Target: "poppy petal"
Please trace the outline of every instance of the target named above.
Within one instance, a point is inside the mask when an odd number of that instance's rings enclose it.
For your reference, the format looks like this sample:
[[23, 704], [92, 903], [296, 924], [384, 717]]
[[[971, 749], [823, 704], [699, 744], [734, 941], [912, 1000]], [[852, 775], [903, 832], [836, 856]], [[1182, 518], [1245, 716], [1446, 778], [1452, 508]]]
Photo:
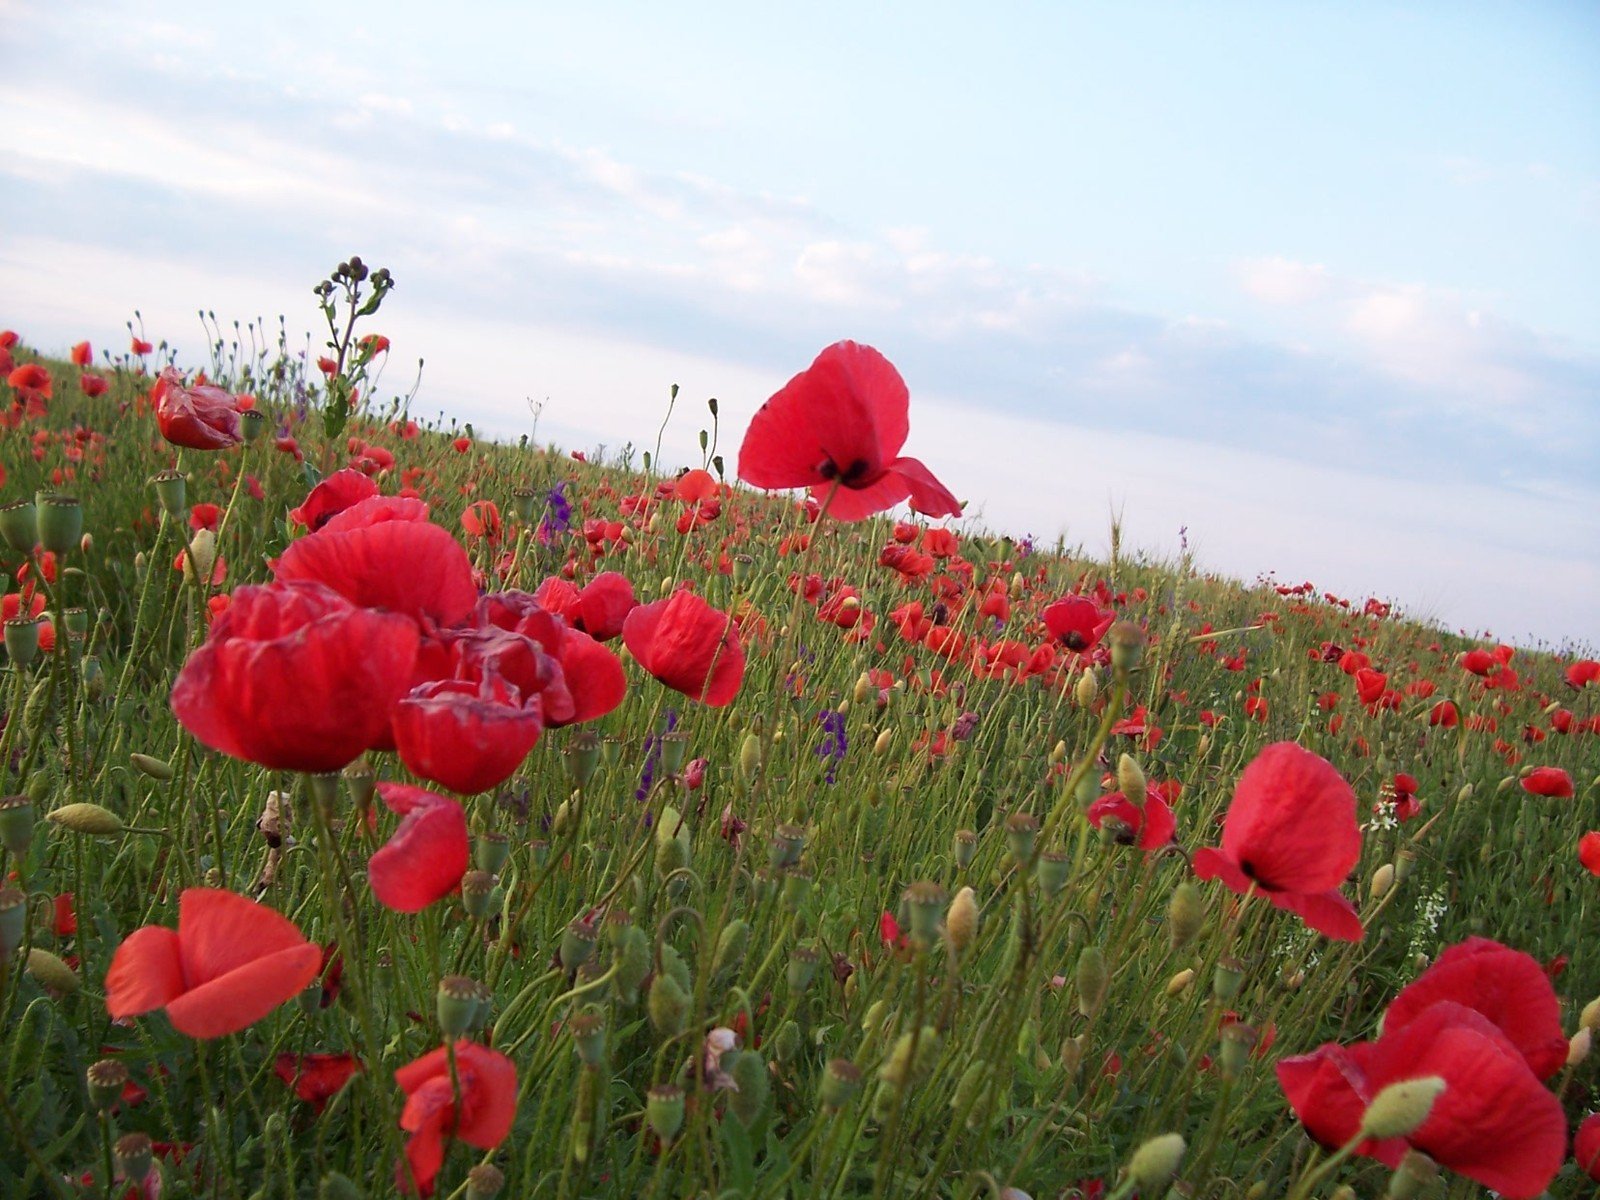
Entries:
[[301, 992], [316, 978], [321, 966], [321, 949], [316, 944], [305, 943], [261, 956], [184, 993], [166, 1006], [168, 1016], [177, 1031], [193, 1038], [212, 1038], [243, 1030]]
[[110, 1018], [117, 1019], [139, 1015], [164, 1007], [183, 992], [184, 984], [177, 932], [160, 926], [146, 926], [131, 932], [116, 949], [105, 979], [106, 1005]]

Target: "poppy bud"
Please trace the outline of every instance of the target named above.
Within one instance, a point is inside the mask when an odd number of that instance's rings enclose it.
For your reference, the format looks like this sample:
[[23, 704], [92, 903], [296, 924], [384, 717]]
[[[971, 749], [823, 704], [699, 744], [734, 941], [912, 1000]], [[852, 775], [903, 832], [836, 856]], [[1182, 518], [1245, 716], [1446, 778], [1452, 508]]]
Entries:
[[685, 1102], [683, 1089], [674, 1084], [667, 1083], [651, 1087], [647, 1094], [646, 1117], [653, 1133], [664, 1143], [670, 1142], [682, 1128], [685, 1112]]
[[1047, 757], [1048, 763], [1053, 766], [1064, 761], [1067, 751], [1067, 747], [1064, 740], [1059, 740], [1051, 749]]
[[341, 1173], [334, 1171], [328, 1173], [319, 1181], [317, 1195], [318, 1200], [365, 1200], [364, 1195], [354, 1182]]
[[793, 950], [786, 967], [786, 980], [791, 990], [797, 993], [803, 993], [809, 986], [815, 974], [820, 957], [815, 948], [807, 944], [801, 944]]
[[167, 762], [151, 756], [138, 753], [134, 753], [129, 755], [129, 760], [132, 766], [143, 774], [159, 781], [170, 781], [174, 776], [173, 768]]
[[35, 810], [31, 797], [23, 794], [0, 798], [0, 845], [19, 860], [24, 857], [32, 841], [36, 819]]
[[509, 840], [505, 834], [495, 831], [490, 831], [480, 835], [474, 842], [474, 859], [479, 869], [493, 875], [499, 875], [508, 858], [510, 851]]
[[1064, 1039], [1059, 1056], [1059, 1064], [1064, 1074], [1069, 1081], [1075, 1078], [1080, 1068], [1085, 1048], [1085, 1034]]
[[1196, 972], [1190, 968], [1185, 968], [1171, 977], [1165, 987], [1165, 993], [1167, 997], [1175, 997], [1187, 989], [1195, 978]]
[[151, 1139], [147, 1134], [137, 1132], [122, 1135], [113, 1146], [113, 1156], [116, 1168], [126, 1182], [138, 1185], [143, 1184], [153, 1165], [153, 1149]]
[[1172, 950], [1176, 952], [1188, 946], [1198, 936], [1206, 917], [1205, 903], [1198, 888], [1192, 882], [1184, 881], [1175, 888], [1168, 907], [1169, 942]]
[[39, 544], [47, 551], [64, 556], [78, 548], [83, 531], [83, 514], [80, 501], [76, 497], [63, 495], [51, 495], [38, 499], [36, 520]]
[[893, 731], [889, 728], [884, 728], [875, 739], [873, 748], [874, 754], [881, 757], [888, 751], [892, 743]]
[[1090, 708], [1097, 698], [1098, 690], [1097, 678], [1092, 670], [1085, 670], [1079, 678], [1074, 689], [1074, 700], [1078, 707], [1084, 709]]
[[125, 827], [121, 818], [109, 810], [97, 804], [81, 802], [67, 804], [51, 811], [45, 816], [49, 822], [74, 832], [98, 836], [120, 834]]
[[503, 1172], [492, 1164], [480, 1163], [468, 1170], [466, 1194], [467, 1200], [492, 1200], [503, 1190], [505, 1179]]
[[1031, 858], [1036, 838], [1040, 828], [1040, 821], [1030, 813], [1018, 811], [1009, 815], [1005, 822], [1005, 834], [1008, 848], [1014, 860], [1020, 865], [1024, 864]]
[[1106, 639], [1110, 647], [1113, 668], [1121, 674], [1138, 668], [1146, 638], [1144, 632], [1137, 624], [1124, 620], [1113, 624], [1107, 632]]
[[798, 864], [801, 858], [805, 843], [805, 830], [797, 825], [785, 823], [778, 826], [774, 831], [769, 847], [769, 863], [773, 869], [782, 869], [792, 867]]
[[825, 1108], [837, 1112], [850, 1102], [859, 1090], [862, 1076], [859, 1068], [848, 1059], [835, 1058], [826, 1063], [819, 1090], [820, 1099]]
[[61, 958], [50, 952], [34, 946], [29, 951], [27, 961], [27, 971], [40, 985], [55, 993], [64, 995], [76, 993], [81, 985], [78, 976]]
[[933, 1027], [924, 1025], [919, 1031], [904, 1033], [897, 1039], [888, 1059], [879, 1070], [879, 1077], [886, 1084], [898, 1089], [932, 1065], [940, 1051], [940, 1037]]
[[6, 652], [11, 662], [18, 668], [27, 668], [34, 660], [39, 652], [40, 629], [41, 621], [35, 617], [16, 617], [4, 621], [3, 635]]
[[183, 556], [183, 573], [185, 580], [205, 584], [211, 580], [218, 556], [216, 534], [211, 529], [202, 529], [193, 533]]
[[1393, 864], [1386, 863], [1380, 865], [1373, 873], [1369, 886], [1369, 894], [1372, 899], [1378, 899], [1388, 894], [1395, 885], [1397, 871]]
[[863, 703], [875, 690], [872, 683], [871, 675], [864, 670], [859, 676], [854, 686], [852, 695], [855, 703]]
[[1021, 599], [1025, 593], [1026, 583], [1025, 579], [1021, 572], [1014, 572], [1010, 584], [1010, 594], [1012, 599]]
[[159, 504], [164, 512], [175, 519], [182, 519], [187, 513], [186, 492], [186, 476], [176, 470], [163, 470], [150, 478], [149, 482], [156, 492]]
[[1244, 965], [1238, 959], [1229, 957], [1220, 960], [1217, 964], [1213, 977], [1213, 997], [1221, 1003], [1229, 1003], [1236, 999], [1242, 987], [1244, 976]]
[[1416, 1200], [1437, 1177], [1439, 1172], [1438, 1164], [1425, 1153], [1413, 1148], [1406, 1151], [1390, 1180], [1384, 1200]]
[[939, 918], [946, 901], [946, 892], [938, 884], [925, 881], [911, 883], [901, 895], [909, 913], [910, 936], [919, 947], [927, 948], [937, 939]]
[[1585, 1005], [1581, 1012], [1580, 1025], [1583, 1028], [1593, 1029], [1600, 1026], [1600, 998], [1596, 998]]
[[734, 919], [724, 926], [717, 938], [713, 962], [713, 974], [718, 975], [736, 970], [742, 961], [748, 947], [750, 932], [748, 924], [741, 919]]
[[1085, 946], [1079, 957], [1076, 970], [1076, 982], [1079, 999], [1079, 1012], [1086, 1017], [1092, 1017], [1102, 1005], [1106, 997], [1110, 981], [1110, 971], [1103, 951], [1097, 946]]
[[1186, 1150], [1186, 1141], [1179, 1134], [1167, 1134], [1145, 1141], [1134, 1153], [1127, 1167], [1127, 1173], [1141, 1195], [1153, 1195], [1170, 1181], [1176, 1172]]
[[954, 858], [959, 869], [965, 870], [970, 867], [976, 852], [978, 839], [976, 833], [971, 830], [963, 829], [956, 832], [954, 836]]
[[464, 976], [452, 975], [441, 979], [436, 990], [436, 1012], [441, 1029], [447, 1041], [452, 1041], [460, 1037], [474, 1027], [477, 1019], [479, 1006], [479, 992], [476, 982]]
[[770, 1077], [764, 1059], [758, 1052], [747, 1050], [737, 1054], [729, 1071], [736, 1089], [729, 1098], [729, 1108], [740, 1122], [747, 1127], [753, 1124], [765, 1108], [770, 1092]]
[[597, 935], [594, 925], [582, 919], [575, 919], [565, 928], [559, 943], [559, 960], [564, 971], [573, 972], [593, 955]]
[[0, 506], [0, 536], [12, 550], [26, 555], [31, 553], [38, 540], [36, 504], [32, 501], [23, 499]]
[[1585, 1061], [1591, 1052], [1592, 1044], [1592, 1031], [1586, 1027], [1582, 1027], [1574, 1034], [1569, 1041], [1566, 1065], [1570, 1068], [1576, 1067]]
[[771, 1043], [774, 1059], [780, 1063], [791, 1063], [803, 1048], [803, 1038], [798, 1025], [792, 1018], [782, 1023], [774, 1035]]
[[960, 889], [951, 903], [945, 918], [945, 927], [951, 943], [958, 954], [970, 945], [976, 932], [978, 921], [978, 911], [974, 891], [969, 885]]
[[746, 781], [753, 781], [761, 769], [763, 754], [762, 740], [758, 734], [753, 732], [746, 735], [741, 745], [739, 757], [741, 771]]
[[1116, 775], [1118, 788], [1131, 803], [1142, 809], [1147, 800], [1147, 783], [1145, 775], [1139, 763], [1131, 756], [1125, 753], [1119, 758]]
[[595, 734], [586, 730], [580, 730], [573, 733], [563, 750], [563, 757], [569, 777], [575, 787], [580, 789], [586, 786], [592, 778], [599, 764], [600, 742]]
[[640, 988], [651, 970], [649, 938], [642, 930], [630, 923], [620, 927], [612, 926], [612, 919], [619, 910], [614, 909], [608, 916], [608, 939], [611, 945], [616, 973], [612, 983], [620, 998], [630, 1004], [635, 1002]]
[[689, 1000], [685, 990], [670, 973], [663, 971], [657, 973], [652, 981], [647, 998], [647, 1010], [652, 1025], [658, 1035], [664, 1038], [673, 1037], [683, 1031]]
[[463, 906], [469, 916], [481, 920], [486, 918], [493, 909], [498, 881], [495, 876], [481, 870], [468, 870], [462, 877], [460, 884]]
[[606, 1056], [605, 1036], [606, 1032], [606, 1022], [603, 1014], [596, 1012], [579, 1013], [568, 1021], [568, 1027], [573, 1038], [581, 1061], [586, 1067], [597, 1070], [604, 1065]]
[[87, 1068], [85, 1077], [90, 1105], [96, 1112], [104, 1112], [117, 1102], [130, 1078], [129, 1070], [120, 1060], [104, 1059], [93, 1063]]
[[989, 1087], [992, 1073], [988, 1065], [980, 1059], [972, 1062], [962, 1074], [950, 1099], [949, 1106], [958, 1113], [968, 1112], [968, 1127], [975, 1126], [979, 1115], [978, 1111]]
[[1060, 851], [1044, 851], [1036, 859], [1036, 876], [1041, 887], [1047, 896], [1054, 897], [1065, 887], [1070, 873], [1071, 863], [1067, 855]]
[[1360, 1126], [1362, 1136], [1377, 1139], [1404, 1137], [1418, 1129], [1427, 1119], [1439, 1095], [1446, 1090], [1446, 1081], [1440, 1076], [1428, 1076], [1392, 1084], [1380, 1091], [1367, 1108]]

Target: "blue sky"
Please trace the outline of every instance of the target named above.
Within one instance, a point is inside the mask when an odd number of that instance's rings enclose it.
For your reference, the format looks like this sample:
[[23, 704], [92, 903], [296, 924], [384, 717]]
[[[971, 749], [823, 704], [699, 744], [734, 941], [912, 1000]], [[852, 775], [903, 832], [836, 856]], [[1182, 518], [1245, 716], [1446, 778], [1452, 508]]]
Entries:
[[[652, 441], [668, 384], [719, 398], [731, 430], [827, 342], [847, 336], [874, 343], [903, 369], [913, 393], [911, 446], [993, 525], [1103, 547], [1112, 508], [1152, 553], [1173, 553], [1182, 525], [1208, 567], [1247, 577], [1269, 569], [1346, 592], [1387, 596], [1448, 624], [1513, 637], [1600, 637], [1600, 7], [1577, 4], [851, 5], [279, 4], [271, 15], [214, 4], [0, 3], [9, 61], [0, 85], [0, 318], [43, 346], [115, 342], [132, 308], [197, 361], [205, 343], [194, 310], [312, 327], [309, 284], [354, 249], [401, 280], [384, 320], [400, 357], [428, 359], [421, 402], [511, 436], [530, 427], [528, 400], [546, 400], [538, 432], [574, 445]], [[699, 421], [676, 424], [668, 445], [687, 458]]]

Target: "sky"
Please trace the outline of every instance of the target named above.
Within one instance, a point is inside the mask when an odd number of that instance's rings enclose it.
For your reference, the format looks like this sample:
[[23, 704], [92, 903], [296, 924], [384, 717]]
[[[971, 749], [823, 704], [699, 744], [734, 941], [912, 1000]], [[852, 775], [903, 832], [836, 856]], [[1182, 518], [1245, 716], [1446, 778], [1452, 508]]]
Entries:
[[984, 527], [1104, 552], [1115, 512], [1128, 542], [1159, 558], [1191, 546], [1206, 569], [1394, 600], [1410, 615], [1523, 643], [1600, 644], [1600, 6], [1592, 4], [809, 4], [277, 3], [270, 16], [242, 5], [0, 2], [0, 322], [47, 351], [84, 339], [121, 349], [132, 313], [199, 367], [209, 340], [196, 312], [311, 331], [319, 318], [310, 286], [353, 252], [398, 279], [379, 322], [395, 346], [385, 386], [400, 392], [425, 359], [417, 410], [471, 420], [478, 432], [586, 447], [653, 446], [672, 383], [682, 389], [662, 458], [696, 464], [706, 397], [718, 397], [729, 464], [750, 413], [833, 340], [872, 343], [897, 365], [912, 391], [910, 443]]

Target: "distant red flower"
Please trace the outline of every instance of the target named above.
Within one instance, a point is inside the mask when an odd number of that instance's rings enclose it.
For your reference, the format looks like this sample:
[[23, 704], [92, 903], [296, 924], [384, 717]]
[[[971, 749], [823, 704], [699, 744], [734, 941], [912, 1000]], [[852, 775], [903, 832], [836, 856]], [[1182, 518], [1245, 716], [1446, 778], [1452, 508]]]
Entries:
[[413, 1190], [425, 1197], [432, 1194], [435, 1179], [442, 1165], [446, 1138], [455, 1137], [479, 1149], [492, 1150], [509, 1135], [516, 1113], [516, 1068], [507, 1056], [476, 1042], [460, 1040], [454, 1045], [460, 1100], [458, 1109], [447, 1049], [442, 1046], [396, 1071], [395, 1080], [407, 1097], [399, 1125], [412, 1135], [408, 1140], [405, 1165], [409, 1180], [401, 1176], [401, 1190]]
[[144, 356], [149, 354], [153, 349], [153, 344], [146, 340], [136, 337], [132, 337], [130, 343], [130, 349], [131, 353], [137, 356]]
[[1443, 700], [1434, 705], [1429, 714], [1429, 725], [1436, 727], [1453, 728], [1459, 725], [1460, 719], [1458, 707], [1451, 701]]
[[92, 360], [92, 350], [90, 342], [82, 341], [72, 346], [70, 352], [70, 359], [73, 364], [80, 367], [87, 366]]
[[1145, 851], [1159, 850], [1173, 840], [1176, 824], [1171, 808], [1156, 789], [1150, 789], [1142, 809], [1121, 792], [1114, 792], [1098, 798], [1088, 807], [1087, 818], [1094, 828], [1102, 830], [1107, 820], [1115, 820], [1127, 831], [1125, 841]]
[[1579, 840], [1578, 847], [1579, 861], [1592, 874], [1600, 876], [1600, 831], [1593, 831], [1585, 833]]
[[275, 1059], [274, 1072], [284, 1083], [292, 1088], [299, 1099], [311, 1105], [314, 1111], [320, 1114], [330, 1099], [337, 1094], [354, 1075], [365, 1069], [359, 1059], [349, 1054], [317, 1053], [297, 1055], [290, 1053], [281, 1053]]
[[398, 783], [379, 783], [378, 791], [387, 806], [403, 818], [388, 842], [371, 856], [367, 875], [374, 894], [385, 906], [399, 912], [418, 912], [455, 891], [471, 860], [466, 816], [460, 804], [449, 798], [421, 788]]
[[472, 445], [472, 440], [465, 436], [459, 436], [453, 439], [452, 446], [456, 452], [464, 454], [468, 452]]
[[497, 542], [500, 537], [502, 526], [500, 513], [497, 505], [491, 500], [481, 500], [468, 505], [464, 511], [461, 520], [463, 531], [470, 537], [482, 537], [491, 542]]
[[719, 493], [719, 487], [715, 478], [710, 472], [698, 468], [687, 471], [673, 483], [673, 498], [686, 504], [695, 504], [716, 498]]
[[1574, 1159], [1579, 1167], [1593, 1180], [1600, 1182], [1600, 1113], [1588, 1115], [1580, 1124], [1574, 1138]]
[[1600, 681], [1600, 661], [1592, 660], [1579, 660], [1568, 667], [1565, 673], [1566, 682], [1573, 688], [1582, 688], [1590, 684]]
[[35, 393], [48, 399], [52, 393], [52, 378], [44, 366], [38, 363], [29, 363], [11, 370], [7, 377], [7, 382], [11, 388], [24, 393]]
[[671, 688], [715, 708], [729, 704], [739, 690], [746, 659], [735, 624], [727, 614], [717, 610], [693, 592], [680, 589], [669, 598], [633, 608], [625, 621], [622, 636], [629, 651], [652, 676]]
[[168, 442], [178, 446], [201, 450], [224, 449], [242, 442], [236, 397], [224, 389], [206, 384], [186, 385], [175, 368], [167, 367], [161, 373], [151, 394], [161, 434]]
[[638, 604], [631, 581], [618, 572], [609, 571], [598, 574], [581, 590], [556, 577], [548, 578], [534, 594], [542, 606], [564, 618], [569, 625], [603, 642], [620, 636], [626, 617]]
[[107, 1013], [116, 1020], [164, 1008], [175, 1029], [189, 1037], [212, 1038], [242, 1030], [306, 988], [316, 976], [321, 960], [321, 948], [305, 940], [296, 926], [276, 911], [225, 890], [195, 887], [182, 892], [177, 931], [154, 925], [135, 930], [116, 948], [105, 982]]
[[406, 617], [359, 608], [320, 583], [299, 582], [237, 589], [227, 610], [212, 623], [207, 639], [187, 660], [174, 685], [170, 703], [180, 723], [204, 745], [275, 770], [335, 771], [387, 737], [390, 709], [410, 685], [420, 637], [416, 625]]
[[379, 487], [371, 478], [351, 468], [345, 468], [329, 475], [314, 487], [301, 505], [288, 513], [292, 522], [315, 533], [337, 514], [368, 498], [378, 495]]
[[1204, 848], [1194, 854], [1195, 873], [1202, 879], [1220, 878], [1229, 889], [1242, 895], [1253, 887], [1276, 907], [1297, 913], [1310, 927], [1336, 940], [1359, 941], [1364, 932], [1353, 906], [1339, 888], [1359, 859], [1361, 840], [1356, 818], [1356, 796], [1332, 764], [1292, 742], [1279, 742], [1264, 748], [1242, 773], [1226, 816], [1220, 849]]
[[1462, 668], [1472, 674], [1484, 677], [1488, 675], [1503, 664], [1491, 653], [1480, 648], [1464, 653], [1460, 659]]
[[79, 384], [86, 397], [95, 398], [103, 395], [108, 391], [109, 383], [102, 375], [86, 372], [80, 375]]
[[216, 531], [219, 525], [222, 511], [218, 504], [207, 502], [198, 502], [191, 507], [190, 511], [189, 522], [191, 529], [196, 531], [205, 530]]
[[69, 938], [76, 934], [78, 926], [73, 893], [59, 893], [54, 899], [54, 909], [53, 932], [57, 938]]
[[909, 433], [909, 393], [898, 371], [875, 349], [845, 340], [825, 348], [810, 367], [793, 378], [761, 407], [752, 419], [740, 450], [738, 476], [755, 487], [776, 489], [808, 486], [819, 501], [839, 484], [829, 509], [838, 520], [854, 521], [885, 510], [909, 498], [912, 509], [934, 517], [960, 515], [960, 504], [919, 459], [898, 456]]
[[1114, 613], [1102, 611], [1096, 603], [1087, 597], [1072, 595], [1063, 598], [1047, 606], [1042, 615], [1051, 637], [1075, 652], [1083, 653], [1093, 648], [1115, 620]]
[[1574, 786], [1571, 776], [1566, 770], [1555, 767], [1539, 767], [1530, 772], [1522, 778], [1521, 785], [1526, 792], [1533, 795], [1556, 798], [1571, 798], [1574, 794]]
[[275, 574], [280, 581], [319, 581], [363, 608], [379, 608], [450, 627], [464, 619], [476, 603], [477, 594], [467, 553], [449, 532], [427, 520], [427, 506], [420, 501], [374, 495], [329, 518], [318, 532], [293, 542], [278, 560]]

